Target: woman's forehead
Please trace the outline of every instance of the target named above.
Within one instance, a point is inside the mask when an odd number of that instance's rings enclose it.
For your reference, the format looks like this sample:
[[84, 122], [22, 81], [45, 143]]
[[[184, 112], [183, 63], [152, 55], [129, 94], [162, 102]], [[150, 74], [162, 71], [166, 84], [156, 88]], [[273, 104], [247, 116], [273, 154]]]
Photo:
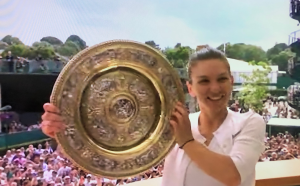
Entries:
[[220, 75], [229, 74], [229, 67], [225, 62], [218, 59], [212, 59], [208, 60], [199, 61], [191, 68], [192, 74], [194, 73], [195, 75], [200, 76], [210, 76], [215, 75], [213, 76]]

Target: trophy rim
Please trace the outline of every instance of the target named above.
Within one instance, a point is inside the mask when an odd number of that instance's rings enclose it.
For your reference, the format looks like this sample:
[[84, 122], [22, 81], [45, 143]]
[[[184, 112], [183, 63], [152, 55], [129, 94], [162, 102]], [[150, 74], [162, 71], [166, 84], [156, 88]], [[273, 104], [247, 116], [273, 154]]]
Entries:
[[[157, 50], [145, 44], [134, 41], [128, 40], [111, 40], [109, 41], [103, 42], [88, 48], [87, 48], [80, 52], [71, 59], [63, 69], [59, 75], [56, 81], [51, 94], [50, 102], [57, 106], [61, 100], [60, 96], [62, 92], [63, 86], [68, 78], [68, 74], [72, 73], [70, 71], [76, 63], [80, 62], [83, 58], [89, 56], [89, 52], [101, 48], [109, 47], [113, 45], [131, 44], [144, 49], [153, 53], [160, 58], [163, 64], [166, 69], [170, 74], [174, 80], [176, 84], [178, 101], [184, 102], [184, 94], [181, 82], [179, 76], [175, 70], [170, 64], [164, 55]], [[63, 136], [63, 132], [55, 133], [55, 138], [57, 142], [61, 145], [61, 149], [66, 157], [74, 164], [84, 170], [93, 174], [97, 176], [103, 176], [107, 178], [115, 179], [126, 178], [140, 174], [147, 171], [152, 167], [158, 165], [170, 152], [176, 144], [174, 135], [170, 141], [169, 139], [169, 147], [160, 157], [156, 159], [146, 166], [144, 165], [137, 170], [128, 171], [123, 174], [119, 175], [115, 174], [112, 172], [108, 173], [104, 171], [102, 172], [94, 169], [90, 169], [90, 165], [85, 162], [78, 162], [79, 158], [75, 158], [74, 152], [71, 152], [70, 149], [65, 146], [69, 145], [63, 142], [67, 140]], [[150, 81], [154, 84], [156, 84], [155, 88], [159, 93], [160, 99], [167, 99], [165, 91], [163, 86], [157, 78], [150, 78]], [[119, 156], [125, 155], [129, 153], [137, 153], [142, 148], [140, 147], [134, 150], [130, 149], [126, 152], [127, 150], [116, 153], [116, 151], [110, 152], [100, 147], [100, 151], [96, 148], [96, 152], [100, 152], [101, 150], [107, 153], [112, 153], [114, 157]], [[170, 109], [173, 110], [176, 104], [172, 102], [170, 107], [170, 105], [164, 106], [165, 102], [163, 102], [162, 107], [163, 107], [162, 111], [168, 117], [163, 120], [169, 120], [170, 114]], [[123, 66], [111, 60], [109, 65], [102, 65], [101, 67], [104, 72], [109, 68], [117, 68]], [[98, 145], [95, 142], [91, 140], [85, 132], [82, 132], [85, 142], [89, 144], [90, 146], [95, 147]], [[156, 128], [156, 133], [150, 138], [157, 138], [152, 140], [150, 144], [154, 145], [158, 143], [159, 136], [154, 136], [161, 134], [162, 131]], [[151, 72], [147, 74], [147, 69], [141, 70], [141, 65], [138, 65], [135, 70], [144, 73], [147, 79], [152, 75]], [[129, 60], [127, 63], [124, 63], [123, 67], [130, 68], [135, 68]], [[76, 129], [83, 129], [80, 123], [79, 125], [79, 120], [75, 120]], [[165, 127], [166, 123], [159, 123], [158, 127]], [[146, 147], [147, 143], [142, 146], [142, 147]], [[163, 121], [160, 118], [159, 122]], [[77, 109], [79, 106], [77, 104]]]

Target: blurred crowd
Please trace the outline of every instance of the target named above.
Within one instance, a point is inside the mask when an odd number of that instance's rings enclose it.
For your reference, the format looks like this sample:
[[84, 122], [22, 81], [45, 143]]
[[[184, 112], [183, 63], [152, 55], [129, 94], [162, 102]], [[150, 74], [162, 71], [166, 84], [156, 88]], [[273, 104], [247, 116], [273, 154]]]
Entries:
[[40, 144], [35, 148], [33, 145], [29, 145], [28, 148], [24, 148], [8, 150], [4, 156], [0, 158], [0, 169], [1, 185], [14, 186], [97, 186], [115, 186], [124, 185], [129, 183], [158, 177], [162, 176], [163, 170], [163, 163], [155, 167], [140, 175], [130, 178], [113, 180], [94, 176], [82, 170], [74, 165], [62, 154], [60, 149], [53, 150], [47, 141], [44, 145]]
[[[283, 118], [294, 119], [298, 119], [300, 118], [300, 114], [299, 111], [296, 110], [289, 106], [287, 101], [283, 99], [282, 100], [277, 98], [272, 97], [264, 101], [264, 108], [261, 114], [266, 122], [267, 123], [272, 118]], [[231, 104], [229, 107], [230, 110], [237, 112], [243, 113], [247, 111], [247, 110], [241, 107], [238, 101], [235, 101], [235, 103]]]
[[3, 130], [1, 130], [5, 133], [10, 133], [8, 134], [24, 131], [30, 131], [40, 129], [40, 125], [39, 124], [35, 124], [28, 126], [22, 125], [21, 123], [14, 121], [11, 122], [3, 125]]
[[259, 160], [263, 162], [266, 161], [286, 160], [293, 159], [300, 159], [300, 133], [296, 136], [291, 135], [290, 133], [286, 131], [285, 133], [279, 133], [275, 136], [268, 137], [268, 134], [266, 134], [265, 142], [266, 148], [265, 152], [262, 155]]
[[299, 119], [299, 117], [300, 115], [298, 111], [292, 108], [288, 105], [287, 101], [275, 101], [269, 100], [265, 102], [265, 105], [264, 110], [262, 116], [263, 114], [263, 116], [267, 123], [269, 119], [274, 118], [282, 118], [295, 119]]
[[[24, 148], [8, 150], [4, 156], [0, 158], [0, 169], [1, 185], [14, 186], [97, 186], [114, 186], [125, 185], [129, 183], [154, 178], [161, 177], [163, 174], [163, 162], [144, 173], [131, 178], [113, 180], [99, 177], [90, 174], [77, 167], [66, 158], [59, 148], [55, 150], [52, 149], [48, 141], [44, 145], [40, 144], [35, 148], [33, 145], [29, 145], [28, 148]], [[266, 149], [259, 160], [259, 162], [295, 159], [300, 159], [300, 145], [300, 134], [297, 136], [292, 136], [289, 132], [280, 133], [275, 136], [268, 137], [267, 133], [265, 140]]]
[[[38, 144], [35, 148], [32, 144], [26, 148], [14, 149], [8, 150], [4, 156], [0, 158], [0, 173], [1, 185], [14, 186], [97, 186], [119, 186], [138, 181], [161, 177], [163, 174], [163, 162], [142, 174], [130, 178], [122, 179], [109, 179], [92, 175], [76, 166], [61, 152], [60, 148], [56, 149], [52, 149], [48, 141], [44, 144]], [[279, 133], [273, 136], [269, 136], [266, 132], [265, 143], [266, 149], [259, 159], [260, 162], [271, 161], [295, 159], [300, 159], [300, 134], [294, 136], [287, 131], [284, 133]], [[265, 107], [262, 115], [267, 123], [270, 118], [276, 117], [281, 118], [288, 118], [299, 119], [299, 112], [289, 107], [285, 101], [280, 101], [269, 99], [264, 102]], [[26, 127], [16, 122], [11, 122], [8, 128], [10, 133], [27, 130], [34, 130], [39, 128], [38, 124]], [[237, 100], [229, 108], [237, 112], [244, 112]]]

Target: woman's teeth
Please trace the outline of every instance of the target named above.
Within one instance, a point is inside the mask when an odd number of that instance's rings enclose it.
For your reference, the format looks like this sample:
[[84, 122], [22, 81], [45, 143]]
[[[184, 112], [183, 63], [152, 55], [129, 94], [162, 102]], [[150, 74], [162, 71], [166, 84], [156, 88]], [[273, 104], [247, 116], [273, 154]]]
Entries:
[[225, 96], [223, 95], [222, 95], [218, 97], [209, 97], [207, 98], [213, 101], [216, 101], [221, 99]]

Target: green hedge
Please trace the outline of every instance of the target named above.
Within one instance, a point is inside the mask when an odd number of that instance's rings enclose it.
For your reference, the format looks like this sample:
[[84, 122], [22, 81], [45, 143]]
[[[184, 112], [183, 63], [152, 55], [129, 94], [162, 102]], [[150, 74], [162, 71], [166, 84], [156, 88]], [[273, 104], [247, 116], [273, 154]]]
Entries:
[[273, 96], [277, 97], [282, 96], [287, 96], [287, 90], [285, 89], [277, 89], [275, 90], [270, 90], [269, 93]]

